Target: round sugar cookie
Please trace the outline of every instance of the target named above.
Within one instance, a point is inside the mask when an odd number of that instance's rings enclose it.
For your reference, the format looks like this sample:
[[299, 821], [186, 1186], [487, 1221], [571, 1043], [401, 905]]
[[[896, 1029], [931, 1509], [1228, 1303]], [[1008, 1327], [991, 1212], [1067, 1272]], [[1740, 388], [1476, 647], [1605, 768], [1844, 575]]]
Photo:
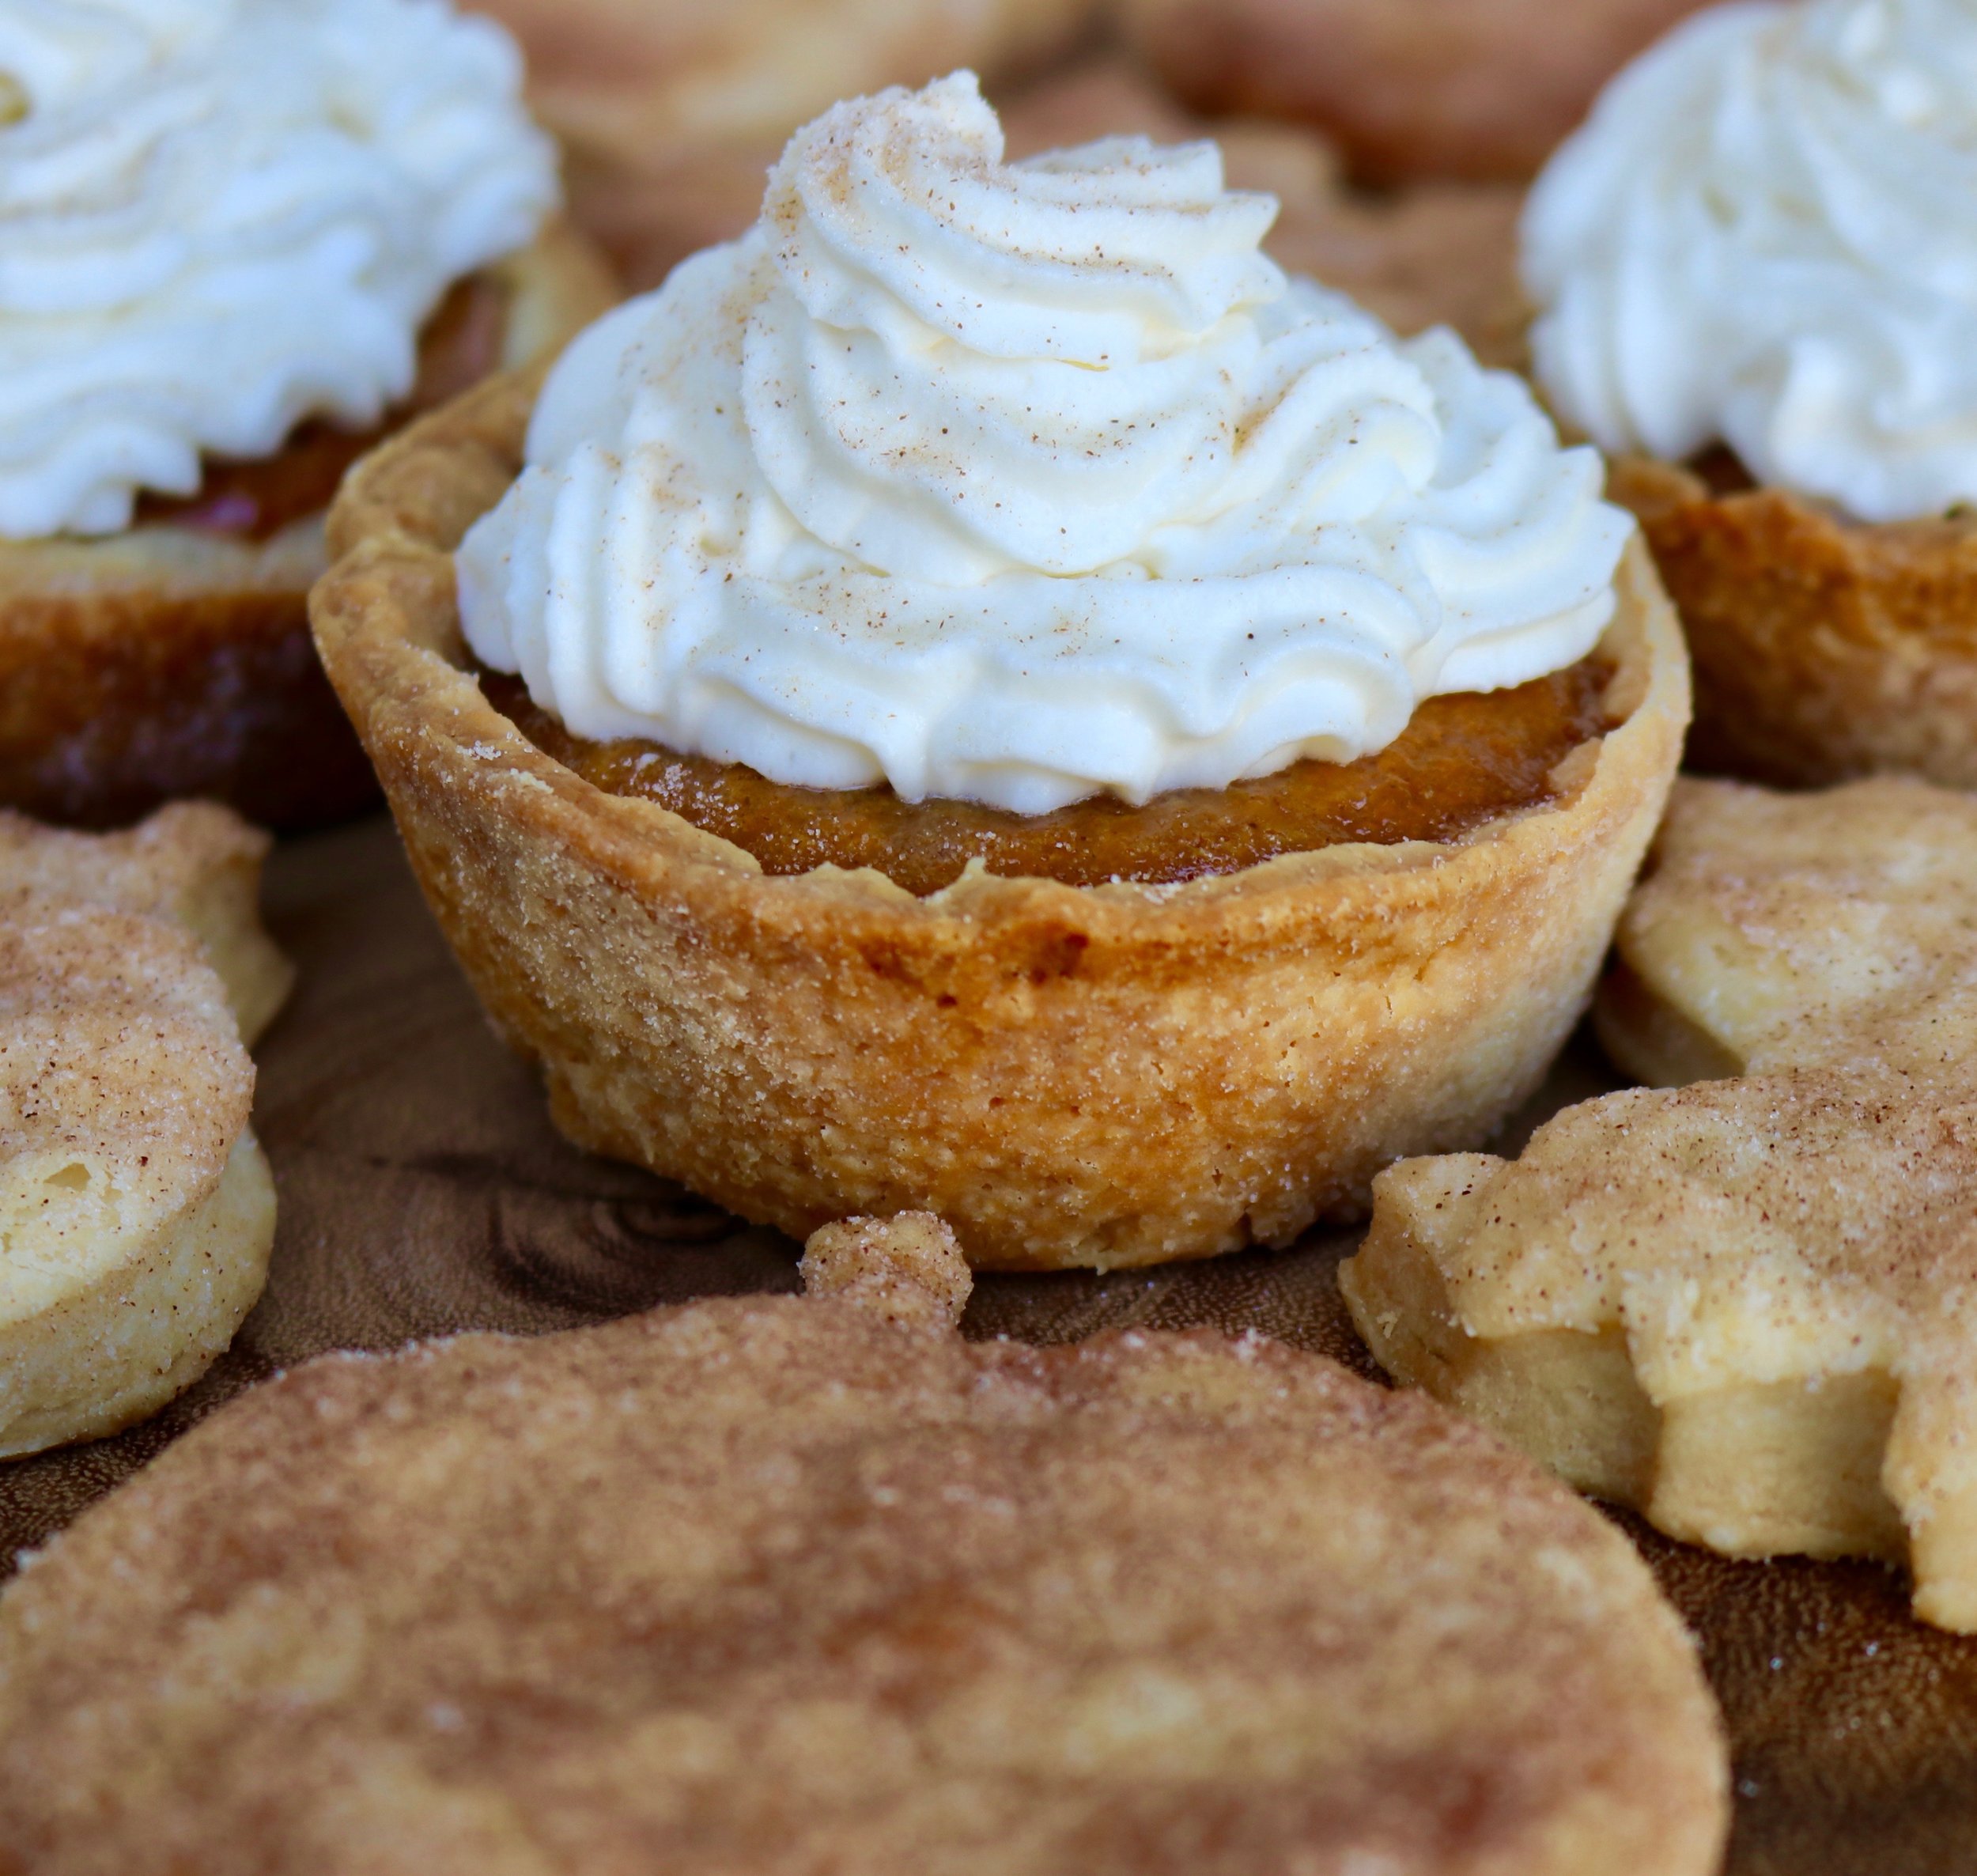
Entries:
[[1129, 1333], [1058, 1349], [966, 1343], [953, 1329], [969, 1278], [946, 1227], [924, 1217], [826, 1227], [806, 1260], [812, 1297], [712, 1300], [531, 1341], [474, 1334], [382, 1357], [324, 1357], [218, 1411], [59, 1537], [0, 1600], [0, 1866], [92, 1872], [648, 1872], [695, 1876], [844, 1870], [864, 1876], [1702, 1876], [1715, 1867], [1726, 1819], [1725, 1751], [1690, 1643], [1624, 1537], [1520, 1457], [1439, 1408], [1264, 1339]]

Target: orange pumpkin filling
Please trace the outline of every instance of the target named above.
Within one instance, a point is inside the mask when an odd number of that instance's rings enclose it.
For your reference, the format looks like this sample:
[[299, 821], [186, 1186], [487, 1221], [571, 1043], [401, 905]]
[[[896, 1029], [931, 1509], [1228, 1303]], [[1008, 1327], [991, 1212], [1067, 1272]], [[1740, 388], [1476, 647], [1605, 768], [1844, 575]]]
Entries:
[[902, 801], [888, 787], [832, 792], [776, 784], [750, 769], [633, 739], [595, 743], [572, 736], [511, 676], [483, 671], [480, 679], [488, 698], [540, 750], [605, 792], [652, 800], [750, 853], [769, 875], [796, 875], [824, 864], [875, 869], [921, 896], [952, 883], [975, 858], [999, 876], [1045, 876], [1078, 887], [1120, 880], [1164, 884], [1234, 872], [1280, 855], [1345, 843], [1450, 841], [1501, 815], [1539, 805], [1552, 797], [1553, 770], [1574, 747], [1612, 728], [1603, 703], [1612, 667], [1596, 656], [1510, 690], [1436, 697], [1419, 706], [1403, 735], [1381, 751], [1346, 765], [1312, 760], [1224, 789], [1174, 790], [1137, 808], [1104, 796], [1031, 817], [962, 800]]

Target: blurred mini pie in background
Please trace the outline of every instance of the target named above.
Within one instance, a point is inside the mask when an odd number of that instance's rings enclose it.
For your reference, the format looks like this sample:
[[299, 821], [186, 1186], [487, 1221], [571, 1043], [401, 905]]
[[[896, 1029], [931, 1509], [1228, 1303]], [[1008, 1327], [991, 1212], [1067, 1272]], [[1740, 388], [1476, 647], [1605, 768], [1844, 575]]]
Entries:
[[[1259, 117], [1211, 119], [1194, 113], [1127, 51], [1102, 43], [1035, 69], [1026, 58], [1006, 73], [989, 66], [984, 89], [998, 107], [1012, 159], [1122, 134], [1174, 144], [1212, 134], [1223, 149], [1230, 187], [1269, 191], [1281, 204], [1265, 248], [1280, 263], [1347, 291], [1404, 335], [1442, 322], [1453, 326], [1485, 363], [1521, 367], [1526, 362], [1529, 310], [1518, 278], [1516, 225], [1524, 195], [1521, 184], [1435, 179], [1396, 191], [1351, 187], [1332, 143], [1307, 126]], [[740, 236], [757, 217], [765, 175], [779, 156], [790, 126], [744, 134], [687, 136], [666, 115], [626, 118], [610, 143], [587, 142], [580, 116], [550, 95], [541, 105], [565, 138], [572, 216], [604, 248], [626, 285], [639, 290], [659, 286], [677, 263], [708, 245]], [[582, 31], [581, 9], [559, 6], [536, 28], [534, 69], [558, 66], [554, 47], [561, 30]], [[928, 77], [950, 68], [952, 59], [900, 77]]]
[[1977, 1633], [1977, 801], [1907, 778], [1876, 778], [1816, 794], [1778, 795], [1735, 782], [1682, 780], [1620, 932], [1597, 1009], [1602, 1040], [1626, 1070], [1654, 1084], [1581, 1103], [1548, 1121], [1514, 1162], [1475, 1153], [1407, 1162], [1380, 1175], [1370, 1235], [1340, 1278], [1357, 1326], [1387, 1371], [1476, 1416], [1590, 1492], [1639, 1507], [1662, 1530], [1731, 1555], [1866, 1556], [1907, 1565], [1923, 1620]]
[[1604, 81], [1699, 1], [1694, 0], [1119, 0], [1122, 34], [1182, 100], [1210, 113], [1249, 113], [1309, 123], [1336, 142], [1356, 180], [1387, 186], [1434, 180], [1520, 180], [1532, 176], [1561, 138], [1577, 125]]
[[653, 287], [687, 254], [740, 234], [754, 218], [765, 174], [794, 129], [837, 100], [971, 66], [992, 82], [1020, 81], [1079, 47], [1095, 25], [1104, 0], [475, 0], [516, 34], [529, 62], [531, 104], [563, 146], [573, 218], [601, 243], [629, 286]]
[[221, 1408], [32, 1558], [0, 1603], [0, 1857], [15, 1867], [153, 1876], [180, 1871], [666, 1871], [668, 1876], [765, 1876], [799, 1870], [1016, 1876], [1367, 1870], [1412, 1876], [1710, 1876], [1727, 1826], [1728, 1759], [1693, 1644], [1627, 1537], [1521, 1456], [1436, 1405], [1261, 1337], [1126, 1333], [1048, 1349], [954, 1333], [970, 1275], [937, 1219], [831, 1227], [804, 1256], [807, 1296], [713, 1299], [532, 1339], [485, 1335], [312, 1362]]
[[966, 65], [993, 78], [1041, 65], [1073, 45], [1099, 13], [1098, 0], [476, 0], [475, 9], [501, 19], [519, 40], [531, 69], [531, 94], [544, 122], [574, 151], [632, 155], [673, 146], [785, 138], [794, 128], [838, 100]]
[[1617, 458], [1611, 493], [1638, 513], [1688, 630], [1698, 684], [1693, 763], [1791, 786], [1881, 770], [1910, 771], [1952, 786], [1977, 786], [1977, 12], [1960, 0], [1811, 0], [1810, 5], [1724, 7], [1688, 22], [1615, 82], [1586, 127], [1557, 155], [1533, 192], [1525, 228], [1524, 274], [1540, 314], [1533, 335], [1537, 375], [1559, 415]]
[[94, 835], [58, 831], [0, 811], [0, 1458], [112, 1433], [149, 1415], [194, 1382], [223, 1350], [263, 1289], [273, 1239], [276, 1197], [268, 1166], [249, 1124], [255, 1069], [246, 1051], [285, 997], [293, 973], [259, 925], [255, 898], [268, 838], [217, 805], [175, 804], [126, 834]]
[[331, 524], [338, 562], [312, 601], [323, 659], [372, 755], [439, 918], [505, 1034], [545, 1068], [558, 1122], [581, 1144], [647, 1163], [741, 1213], [799, 1234], [843, 1213], [935, 1209], [981, 1265], [1127, 1265], [1276, 1243], [1362, 1203], [1373, 1171], [1417, 1142], [1478, 1141], [1536, 1083], [1578, 1014], [1673, 773], [1688, 701], [1680, 634], [1625, 516], [1600, 501], [1598, 459], [1564, 449], [1521, 380], [1487, 371], [1446, 331], [1399, 342], [1367, 313], [1260, 254], [1276, 204], [1225, 187], [1217, 150], [1119, 138], [1009, 165], [996, 119], [966, 75], [839, 107], [792, 139], [754, 229], [595, 325], [554, 369], [474, 393], [377, 454], [352, 478]]
[[410, 0], [114, 0], [111, 5], [1, 3], [0, 282], [0, 800], [57, 819], [100, 825], [131, 819], [170, 795], [216, 795], [263, 823], [301, 824], [350, 811], [372, 788], [310, 650], [304, 599], [323, 562], [323, 516], [345, 467], [389, 428], [494, 371], [550, 351], [610, 301], [603, 263], [558, 220], [555, 153], [519, 104], [520, 62], [496, 27]]

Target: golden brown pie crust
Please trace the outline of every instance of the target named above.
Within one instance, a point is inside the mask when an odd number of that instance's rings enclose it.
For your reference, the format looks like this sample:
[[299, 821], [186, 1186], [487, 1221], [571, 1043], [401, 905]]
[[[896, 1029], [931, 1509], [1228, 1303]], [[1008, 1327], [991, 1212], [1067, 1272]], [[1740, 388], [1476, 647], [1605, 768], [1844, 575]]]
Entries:
[[1907, 772], [1950, 787], [1977, 788], [1977, 518], [1964, 516], [1884, 525], [1854, 522], [1824, 505], [1776, 488], [1744, 486], [1692, 467], [1636, 458], [1613, 464], [1608, 494], [1636, 513], [1686, 627], [1695, 672], [1695, 721], [1689, 743], [1692, 766], [1791, 787], [1815, 786], [1879, 772]]
[[352, 476], [330, 520], [333, 567], [311, 599], [319, 650], [380, 777], [433, 910], [502, 1033], [544, 1068], [557, 1123], [583, 1145], [646, 1164], [742, 1214], [801, 1235], [843, 1214], [936, 1211], [981, 1267], [1127, 1266], [1291, 1241], [1317, 1218], [1361, 1207], [1373, 1172], [1399, 1155], [1483, 1138], [1533, 1087], [1578, 1013], [1676, 766], [1688, 707], [1680, 631], [1643, 551], [1623, 565], [1620, 610], [1601, 649], [1616, 668], [1605, 706], [1619, 727], [1566, 756], [1546, 806], [1500, 816], [1452, 842], [1338, 845], [1181, 885], [1077, 887], [977, 870], [924, 899], [873, 871], [767, 877], [751, 856], [652, 803], [605, 794], [534, 747], [481, 693], [459, 633], [451, 549], [514, 478], [539, 373], [495, 381], [395, 438]]
[[[294, 826], [339, 819], [375, 798], [375, 782], [320, 672], [307, 632], [305, 593], [323, 566], [323, 510], [350, 452], [348, 443], [314, 427], [259, 473], [225, 464], [191, 502], [146, 504], [136, 527], [107, 539], [0, 542], [0, 802], [51, 819], [95, 826], [127, 823], [172, 796], [212, 796], [265, 824]], [[583, 237], [558, 224], [529, 248], [486, 271], [506, 300], [496, 357], [510, 367], [561, 346], [615, 297], [603, 267]], [[214, 482], [244, 492], [292, 472], [301, 460], [309, 477], [304, 512], [276, 526], [213, 526]]]

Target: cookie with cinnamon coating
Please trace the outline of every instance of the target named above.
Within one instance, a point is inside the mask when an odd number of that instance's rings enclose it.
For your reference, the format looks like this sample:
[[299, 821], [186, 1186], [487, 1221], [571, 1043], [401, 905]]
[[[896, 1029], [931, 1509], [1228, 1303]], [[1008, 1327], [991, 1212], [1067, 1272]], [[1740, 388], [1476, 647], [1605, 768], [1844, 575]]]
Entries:
[[[1376, 1869], [1408, 1876], [1703, 1876], [1716, 1865], [1726, 1814], [1724, 1749], [1691, 1644], [1626, 1539], [1518, 1457], [1440, 1409], [1261, 1337], [1126, 1333], [1055, 1350], [962, 1341], [944, 1322], [968, 1272], [935, 1220], [861, 1222], [805, 1259], [835, 1299], [720, 1299], [530, 1341], [478, 1334], [381, 1357], [327, 1356], [229, 1404], [58, 1538], [0, 1602], [0, 1857], [74, 1872], [391, 1871], [660, 1869], [691, 1876], [845, 1867], [879, 1876]], [[917, 1271], [928, 1307], [899, 1315]]]
[[1515, 1162], [1473, 1154], [1405, 1162], [1376, 1181], [1373, 1230], [1340, 1278], [1357, 1325], [1389, 1371], [1477, 1416], [1586, 1489], [1640, 1507], [1664, 1530], [1730, 1554], [1869, 1555], [1908, 1565], [1918, 1614], [1944, 1627], [1977, 1631], [1977, 1480], [1966, 1458], [1977, 1416], [1971, 1355], [1977, 1347], [1977, 802], [1918, 783], [1878, 779], [1813, 796], [1780, 796], [1733, 784], [1684, 781], [1627, 913], [1599, 1006], [1601, 1035], [1621, 1064], [1657, 1086], [1586, 1102], [1549, 1121]]
[[266, 838], [215, 806], [171, 808], [127, 835], [65, 834], [0, 815], [0, 1458], [110, 1433], [146, 1416], [196, 1380], [225, 1346], [263, 1288], [276, 1208], [270, 1174], [249, 1125], [255, 1072], [241, 1037], [264, 1026], [288, 989], [289, 968], [259, 927], [253, 903]]

